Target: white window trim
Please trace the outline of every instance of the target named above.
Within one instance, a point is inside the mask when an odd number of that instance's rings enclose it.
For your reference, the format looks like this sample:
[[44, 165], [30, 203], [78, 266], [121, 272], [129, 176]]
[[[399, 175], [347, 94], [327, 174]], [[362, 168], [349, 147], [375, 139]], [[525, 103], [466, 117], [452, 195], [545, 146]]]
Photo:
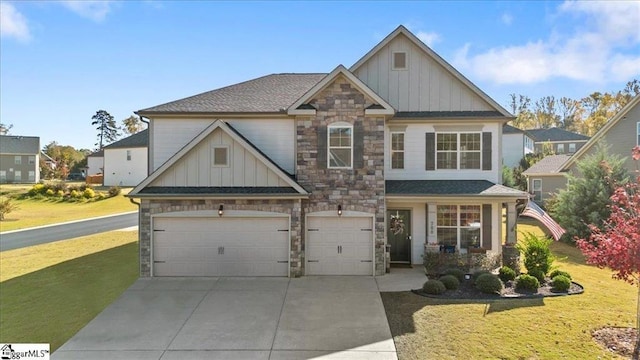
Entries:
[[[394, 51], [393, 53], [392, 51], [392, 56], [391, 60], [392, 64], [392, 70], [408, 70], [408, 53], [405, 51]], [[403, 67], [396, 67], [395, 60], [395, 54], [399, 54], [397, 53], [403, 53], [405, 58], [405, 66]]]
[[[349, 123], [343, 122], [337, 122], [332, 124], [327, 127], [327, 169], [352, 169], [353, 167], [354, 136], [353, 129], [353, 125]], [[345, 149], [348, 147], [332, 147], [330, 142], [331, 138], [331, 130], [339, 128], [348, 128], [350, 131], [350, 162], [351, 162], [349, 166], [331, 166], [331, 148], [341, 149]]]
[[475, 228], [472, 226], [463, 226], [461, 223], [461, 206], [474, 206], [479, 208], [479, 216], [480, 226], [478, 227], [479, 231], [479, 235], [477, 241], [477, 245], [480, 246], [482, 245], [482, 241], [483, 231], [482, 232], [483, 216], [482, 205], [476, 204], [436, 204], [436, 215], [437, 213], [437, 206], [456, 206], [456, 226], [442, 226], [437, 223], [438, 219], [436, 217], [436, 238], [439, 245], [441, 240], [437, 238], [438, 234], [438, 229], [456, 229], [456, 251], [460, 251], [463, 250], [467, 251], [468, 247], [463, 249], [461, 245], [461, 237], [463, 229], [468, 229]]
[[14, 156], [14, 165], [22, 165], [22, 157], [23, 156], [18, 155]]
[[[436, 170], [447, 170], [470, 171], [477, 171], [482, 169], [482, 165], [483, 158], [482, 153], [483, 149], [482, 132], [477, 131], [461, 132], [436, 132], [435, 139], [436, 144], [435, 145], [436, 148], [435, 159]], [[460, 136], [462, 134], [479, 134], [480, 138], [480, 150], [474, 150], [470, 151], [466, 150], [464, 152], [472, 153], [476, 152], [480, 154], [480, 160], [478, 168], [461, 168], [461, 152], [462, 154]], [[456, 134], [456, 168], [438, 168], [438, 154], [439, 152], [443, 153], [454, 152], [450, 150], [437, 150], [438, 138], [438, 134]]]
[[574, 143], [570, 143], [568, 146], [568, 152], [571, 153], [575, 153], [576, 149], [576, 144]]
[[[211, 166], [215, 168], [230, 167], [230, 147], [226, 145], [213, 145], [211, 149]], [[219, 148], [225, 148], [226, 150], [226, 159], [225, 164], [215, 164], [215, 150]]]
[[557, 145], [557, 154], [564, 154], [565, 152], [565, 145], [564, 143], [560, 143], [558, 144]]
[[[390, 134], [390, 167], [393, 170], [402, 170], [406, 168], [405, 163], [406, 159], [405, 155], [405, 151], [406, 133], [403, 131], [391, 131]], [[403, 150], [394, 150], [393, 147], [393, 135], [395, 135], [396, 134], [402, 134], [403, 136]], [[403, 161], [403, 167], [401, 168], [394, 168], [393, 165], [393, 154], [395, 153], [402, 153]]]
[[14, 181], [22, 181], [22, 174], [21, 170], [15, 170], [14, 173]]
[[36, 160], [35, 157], [36, 156], [28, 156], [28, 164], [30, 165], [34, 165]]

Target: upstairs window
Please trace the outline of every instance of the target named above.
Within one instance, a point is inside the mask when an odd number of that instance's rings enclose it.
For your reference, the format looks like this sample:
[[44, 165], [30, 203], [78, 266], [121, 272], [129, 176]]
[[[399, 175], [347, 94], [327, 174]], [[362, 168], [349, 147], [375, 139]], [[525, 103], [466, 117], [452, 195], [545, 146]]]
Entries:
[[392, 69], [395, 70], [406, 70], [407, 68], [407, 53], [405, 52], [393, 52], [393, 56], [392, 60], [393, 62]]
[[328, 168], [352, 168], [353, 150], [353, 129], [351, 125], [346, 125], [336, 124], [328, 127]]
[[22, 163], [22, 157], [19, 155], [15, 156], [14, 157], [14, 164], [17, 165], [21, 165]]
[[570, 143], [569, 146], [569, 153], [575, 153], [576, 149], [576, 144], [574, 143]]
[[126, 153], [126, 159], [127, 161], [131, 161], [131, 150], [127, 150]]
[[437, 169], [481, 169], [481, 147], [482, 142], [480, 133], [437, 133], [436, 154]]
[[28, 159], [28, 164], [32, 165], [35, 164], [35, 156], [29, 156]]
[[557, 154], [563, 154], [565, 153], [565, 149], [564, 144], [558, 144], [557, 147]]
[[534, 200], [537, 201], [541, 201], [542, 193], [542, 179], [533, 179], [532, 182], [532, 187], [531, 192], [534, 196]]
[[392, 132], [391, 135], [391, 169], [404, 169], [404, 132]]

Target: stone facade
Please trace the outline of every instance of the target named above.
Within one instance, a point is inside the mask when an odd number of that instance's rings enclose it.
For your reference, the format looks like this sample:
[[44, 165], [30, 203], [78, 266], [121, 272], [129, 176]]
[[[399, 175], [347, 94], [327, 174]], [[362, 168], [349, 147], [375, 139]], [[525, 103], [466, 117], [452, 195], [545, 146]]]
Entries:
[[[384, 275], [385, 215], [384, 148], [384, 117], [365, 116], [365, 109], [372, 104], [371, 100], [350, 84], [344, 77], [340, 76], [331, 84], [317, 95], [309, 103], [317, 109], [315, 116], [300, 116], [296, 119], [297, 141], [297, 180], [310, 194], [309, 199], [302, 202], [302, 216], [321, 211], [336, 211], [339, 204], [344, 211], [355, 211], [375, 214], [375, 263], [376, 275]], [[353, 125], [354, 152], [352, 169], [327, 169], [326, 145], [321, 137], [326, 136], [326, 126], [336, 122], [344, 122]]]
[[196, 199], [192, 200], [142, 200], [140, 207], [139, 247], [140, 255], [140, 275], [144, 277], [151, 277], [151, 237], [152, 233], [150, 216], [175, 212], [208, 210], [213, 212], [217, 212], [219, 205], [224, 204], [225, 211], [231, 210], [260, 211], [283, 213], [289, 214], [291, 218], [290, 241], [290, 277], [297, 277], [303, 275], [303, 256], [304, 250], [302, 242], [301, 200], [245, 200], [223, 199], [209, 200]]

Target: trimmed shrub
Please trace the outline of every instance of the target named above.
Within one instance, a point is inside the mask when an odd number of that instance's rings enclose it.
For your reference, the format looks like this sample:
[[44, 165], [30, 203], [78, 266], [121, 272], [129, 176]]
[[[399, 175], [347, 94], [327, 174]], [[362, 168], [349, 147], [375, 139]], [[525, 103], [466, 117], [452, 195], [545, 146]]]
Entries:
[[457, 290], [460, 284], [458, 278], [453, 275], [445, 275], [441, 277], [438, 280], [443, 283], [447, 290]]
[[516, 276], [516, 274], [514, 270], [507, 266], [503, 266], [499, 269], [499, 273], [498, 275], [501, 280], [506, 283], [507, 281], [514, 280]]
[[90, 199], [96, 196], [95, 192], [94, 190], [90, 188], [86, 188], [83, 192], [83, 197], [89, 199]]
[[495, 293], [500, 294], [503, 288], [503, 284], [499, 277], [495, 275], [488, 273], [484, 273], [479, 276], [475, 281], [475, 285], [477, 289], [484, 293], [491, 294]]
[[539, 237], [532, 233], [529, 232], [524, 234], [524, 239], [522, 243], [518, 243], [518, 248], [524, 256], [524, 265], [528, 273], [535, 271], [539, 271], [546, 275], [550, 271], [554, 258], [549, 247], [551, 243], [550, 239]]
[[77, 199], [82, 197], [84, 195], [75, 189], [70, 191], [70, 196], [73, 198]]
[[114, 187], [110, 187], [108, 191], [109, 197], [112, 197], [117, 196], [121, 194], [121, 190], [120, 187], [116, 186], [112, 186]]
[[53, 189], [49, 189], [47, 190], [46, 191], [46, 195], [51, 197], [55, 195], [55, 193]]
[[457, 278], [459, 282], [462, 282], [464, 279], [464, 275], [465, 275], [464, 271], [461, 270], [457, 268], [451, 268], [444, 271], [443, 275], [452, 275]]
[[61, 190], [57, 190], [56, 195], [56, 196], [60, 197], [64, 196], [64, 192]]
[[35, 184], [28, 192], [29, 197], [30, 196], [34, 196], [38, 194], [43, 194], [48, 190], [45, 186], [45, 185], [41, 183], [37, 183], [39, 184]]
[[539, 283], [543, 283], [545, 280], [545, 275], [542, 271], [538, 270], [532, 270], [528, 272], [528, 275], [535, 277], [539, 282]]
[[555, 291], [562, 292], [566, 292], [570, 288], [571, 282], [570, 278], [567, 277], [563, 275], [556, 275], [556, 276], [552, 278], [552, 290]]
[[526, 290], [537, 291], [540, 285], [538, 279], [532, 276], [525, 274], [523, 274], [515, 278], [516, 286], [516, 290]]
[[550, 273], [549, 277], [553, 279], [554, 278], [559, 275], [565, 276], [571, 280], [572, 279], [571, 275], [567, 272], [559, 270], [555, 270]]
[[423, 286], [423, 291], [428, 294], [437, 295], [444, 293], [446, 291], [446, 287], [445, 286], [441, 281], [432, 279], [425, 282]]
[[485, 274], [491, 274], [491, 272], [487, 270], [478, 270], [480, 271], [475, 271], [472, 275], [472, 279], [474, 283], [476, 282], [479, 277]]

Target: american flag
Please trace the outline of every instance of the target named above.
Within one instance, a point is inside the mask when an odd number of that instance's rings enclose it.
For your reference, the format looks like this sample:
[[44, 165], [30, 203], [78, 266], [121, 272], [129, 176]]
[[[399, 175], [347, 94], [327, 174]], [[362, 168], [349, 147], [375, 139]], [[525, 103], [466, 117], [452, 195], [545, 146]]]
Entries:
[[556, 221], [534, 202], [530, 200], [521, 215], [530, 217], [534, 218], [538, 220], [548, 229], [555, 240], [558, 241], [565, 231]]

